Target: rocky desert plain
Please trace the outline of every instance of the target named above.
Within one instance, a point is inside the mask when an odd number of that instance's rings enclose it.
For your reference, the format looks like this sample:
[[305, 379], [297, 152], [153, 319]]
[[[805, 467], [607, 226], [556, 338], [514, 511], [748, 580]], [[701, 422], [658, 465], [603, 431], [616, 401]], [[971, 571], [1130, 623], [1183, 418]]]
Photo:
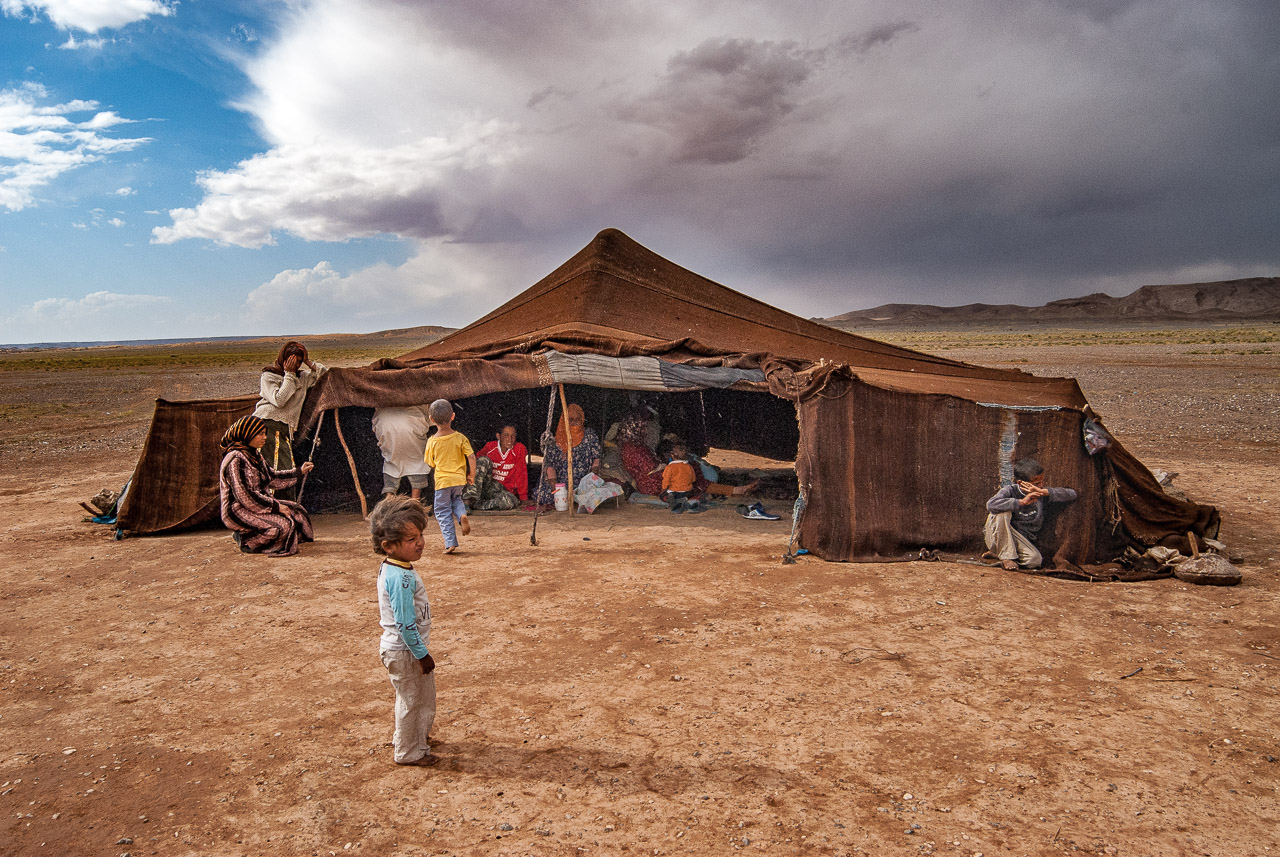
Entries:
[[[783, 565], [791, 521], [745, 521], [729, 507], [690, 517], [626, 504], [589, 516], [545, 515], [531, 547], [528, 516], [481, 516], [456, 557], [428, 553], [419, 566], [432, 599], [439, 696], [432, 769], [391, 764], [392, 691], [377, 657], [376, 560], [358, 514], [316, 516], [317, 541], [286, 560], [242, 555], [221, 528], [115, 541], [111, 527], [86, 522], [78, 502], [130, 478], [155, 400], [251, 394], [274, 341], [0, 352], [0, 630], [0, 854], [27, 855], [778, 855], [1267, 855], [1280, 849], [1280, 325], [1267, 320], [1176, 325], [1038, 323], [879, 331], [869, 334], [969, 362], [1077, 378], [1104, 423], [1150, 467], [1178, 473], [1173, 486], [1222, 511], [1222, 538], [1244, 574], [1239, 587], [1199, 587], [1177, 580], [1089, 584], [952, 562], [828, 563], [809, 557]], [[332, 365], [360, 365], [422, 344], [405, 336], [308, 338], [311, 354]]]

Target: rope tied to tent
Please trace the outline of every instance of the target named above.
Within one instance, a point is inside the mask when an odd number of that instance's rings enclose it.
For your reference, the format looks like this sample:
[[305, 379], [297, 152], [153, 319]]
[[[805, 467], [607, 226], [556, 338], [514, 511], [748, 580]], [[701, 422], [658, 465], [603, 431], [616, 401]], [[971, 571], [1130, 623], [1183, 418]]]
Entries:
[[[792, 524], [786, 553], [782, 556], [782, 564], [786, 565], [795, 564], [797, 555], [796, 548], [799, 528], [803, 514], [807, 506], [807, 483], [803, 484], [797, 481], [798, 495], [792, 509]], [[802, 411], [798, 399], [795, 404], [798, 431], [801, 438], [804, 437], [802, 418]], [[811, 468], [806, 461], [805, 474], [811, 473]], [[802, 441], [797, 451], [799, 452], [805, 449]], [[807, 458], [807, 451], [803, 453]]]
[[793, 505], [792, 516], [792, 525], [787, 550], [782, 559], [783, 565], [795, 564], [797, 555], [795, 549], [800, 521], [807, 504], [803, 492], [801, 492]]

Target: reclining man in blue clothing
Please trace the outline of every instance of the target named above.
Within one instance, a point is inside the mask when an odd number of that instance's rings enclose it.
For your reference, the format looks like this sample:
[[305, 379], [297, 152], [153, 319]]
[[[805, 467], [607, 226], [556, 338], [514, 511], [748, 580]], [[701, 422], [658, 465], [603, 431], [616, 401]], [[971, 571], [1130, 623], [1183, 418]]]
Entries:
[[1069, 503], [1078, 498], [1075, 489], [1059, 487], [1044, 487], [1045, 470], [1036, 459], [1024, 458], [1014, 463], [1014, 483], [1001, 488], [987, 503], [988, 514], [984, 530], [985, 543], [988, 549], [983, 558], [999, 560], [1002, 569], [1015, 570], [1019, 568], [1036, 569], [1041, 566], [1043, 559], [1037, 543], [1045, 518], [1045, 503]]

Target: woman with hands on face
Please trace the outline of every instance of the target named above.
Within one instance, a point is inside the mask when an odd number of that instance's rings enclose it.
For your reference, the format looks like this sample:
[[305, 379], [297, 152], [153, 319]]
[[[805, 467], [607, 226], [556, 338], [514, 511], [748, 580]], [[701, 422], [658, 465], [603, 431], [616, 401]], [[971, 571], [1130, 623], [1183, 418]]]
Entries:
[[[264, 461], [275, 470], [287, 471], [295, 468], [291, 438], [296, 429], [307, 393], [329, 369], [317, 361], [310, 360], [305, 346], [295, 341], [288, 341], [282, 346], [274, 363], [263, 368], [260, 380], [260, 397], [253, 414], [264, 422], [269, 436], [263, 450]], [[278, 494], [282, 499], [294, 500], [297, 492], [291, 487]]]

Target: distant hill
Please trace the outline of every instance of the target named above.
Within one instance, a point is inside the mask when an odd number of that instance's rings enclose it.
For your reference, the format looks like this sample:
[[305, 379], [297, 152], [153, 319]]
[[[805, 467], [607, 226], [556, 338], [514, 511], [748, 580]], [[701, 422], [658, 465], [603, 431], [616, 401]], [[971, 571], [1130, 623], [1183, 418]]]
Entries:
[[891, 304], [842, 314], [821, 321], [840, 328], [932, 324], [1082, 322], [1116, 323], [1131, 322], [1181, 322], [1247, 320], [1280, 320], [1280, 276], [1204, 283], [1143, 286], [1127, 296], [1117, 298], [1101, 293], [1055, 301], [1039, 306], [976, 304], [946, 307], [915, 304]]

